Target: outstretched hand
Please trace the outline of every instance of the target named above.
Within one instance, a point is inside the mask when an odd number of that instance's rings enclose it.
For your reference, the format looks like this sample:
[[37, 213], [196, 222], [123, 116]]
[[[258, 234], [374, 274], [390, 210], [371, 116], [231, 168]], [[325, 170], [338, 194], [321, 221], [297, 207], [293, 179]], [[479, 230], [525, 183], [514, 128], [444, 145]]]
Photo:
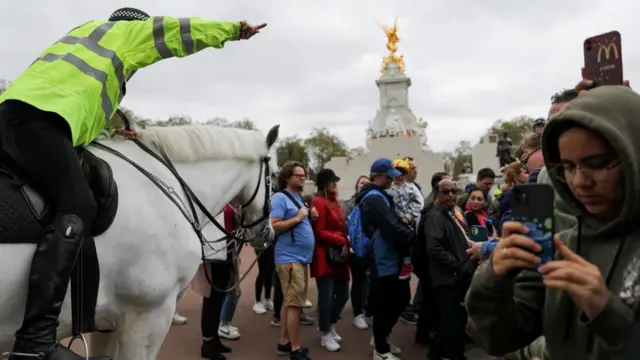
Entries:
[[250, 38], [259, 33], [261, 29], [265, 28], [268, 24], [264, 23], [257, 25], [251, 25], [244, 21], [240, 22], [241, 27], [239, 40], [243, 40], [250, 39]]

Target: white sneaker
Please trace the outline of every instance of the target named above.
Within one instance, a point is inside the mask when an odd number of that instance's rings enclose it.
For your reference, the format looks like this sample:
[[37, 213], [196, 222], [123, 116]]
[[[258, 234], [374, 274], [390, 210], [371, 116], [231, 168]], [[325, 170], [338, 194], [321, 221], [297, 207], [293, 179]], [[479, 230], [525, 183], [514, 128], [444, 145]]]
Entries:
[[321, 339], [321, 346], [325, 348], [327, 350], [331, 352], [334, 352], [340, 350], [340, 345], [336, 340], [331, 333], [326, 333], [328, 334], [323, 335]]
[[268, 313], [264, 306], [261, 302], [255, 302], [252, 309], [254, 313], [261, 315]]
[[187, 323], [188, 321], [188, 319], [187, 318], [182, 316], [177, 312], [175, 312], [173, 317], [172, 324], [177, 325], [183, 325]]
[[310, 300], [306, 299], [304, 306], [304, 308], [311, 308], [312, 306], [312, 304]]
[[[387, 342], [390, 348], [390, 353], [394, 355], [398, 355], [402, 354], [402, 349], [392, 343], [387, 339]], [[375, 342], [374, 337], [371, 337], [370, 344], [375, 350]], [[395, 359], [395, 357], [393, 358], [389, 358], [391, 359]], [[387, 354], [383, 354], [381, 355], [385, 355]]]
[[341, 342], [342, 341], [342, 337], [338, 334], [336, 330], [335, 325], [332, 325], [329, 333], [337, 342]]
[[241, 335], [237, 328], [227, 324], [219, 326], [218, 332], [218, 335], [223, 338], [230, 340], [235, 340], [239, 339]]
[[264, 308], [268, 311], [273, 311], [274, 309], [274, 305], [273, 301], [269, 299], [270, 300], [266, 300], [263, 304]]
[[353, 324], [357, 329], [361, 330], [365, 330], [369, 328], [369, 324], [368, 324], [364, 315], [360, 314], [353, 319]]
[[390, 353], [381, 354], [374, 350], [373, 360], [400, 360], [400, 358], [393, 354], [389, 352]]

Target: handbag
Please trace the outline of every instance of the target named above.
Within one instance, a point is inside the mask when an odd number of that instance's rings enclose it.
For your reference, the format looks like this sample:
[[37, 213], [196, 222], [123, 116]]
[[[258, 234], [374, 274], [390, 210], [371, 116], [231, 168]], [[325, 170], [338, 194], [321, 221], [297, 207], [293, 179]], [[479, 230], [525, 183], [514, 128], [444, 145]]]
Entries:
[[345, 266], [349, 256], [349, 252], [345, 250], [346, 245], [342, 245], [340, 246], [331, 246], [325, 248], [325, 257], [327, 262], [329, 266], [334, 267], [341, 267]]

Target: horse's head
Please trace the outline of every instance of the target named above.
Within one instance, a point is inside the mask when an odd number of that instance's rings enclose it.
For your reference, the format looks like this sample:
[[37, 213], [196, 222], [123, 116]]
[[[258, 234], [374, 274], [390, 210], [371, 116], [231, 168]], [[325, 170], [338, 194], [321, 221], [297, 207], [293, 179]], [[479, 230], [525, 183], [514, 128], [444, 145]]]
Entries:
[[266, 147], [267, 151], [259, 160], [256, 164], [255, 169], [250, 172], [256, 176], [249, 176], [249, 180], [239, 193], [231, 202], [232, 206], [236, 209], [239, 216], [240, 229], [238, 235], [250, 241], [253, 246], [257, 248], [263, 248], [273, 241], [275, 234], [270, 222], [271, 198], [271, 183], [272, 177], [277, 170], [277, 162], [274, 145], [277, 140], [279, 131], [279, 125], [275, 125], [268, 133], [266, 137]]

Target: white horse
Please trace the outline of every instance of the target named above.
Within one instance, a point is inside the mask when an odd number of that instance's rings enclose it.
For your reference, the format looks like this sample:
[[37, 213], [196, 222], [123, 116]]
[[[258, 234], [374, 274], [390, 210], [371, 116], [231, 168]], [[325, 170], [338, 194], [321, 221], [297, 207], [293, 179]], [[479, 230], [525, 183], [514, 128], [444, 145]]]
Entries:
[[[106, 355], [118, 360], [155, 360], [170, 327], [178, 293], [186, 288], [193, 277], [201, 261], [201, 244], [190, 223], [179, 209], [160, 189], [138, 170], [121, 158], [91, 145], [89, 151], [110, 163], [119, 191], [119, 208], [114, 222], [106, 232], [95, 239], [101, 277], [96, 310], [96, 325], [99, 331], [112, 330], [112, 333], [92, 333], [90, 351], [91, 355]], [[216, 216], [227, 203], [244, 204], [240, 211], [245, 225], [262, 219], [270, 197], [262, 172], [264, 168], [276, 170], [275, 158], [269, 160], [268, 154], [278, 135], [278, 127], [272, 128], [265, 140], [261, 132], [208, 126], [187, 126], [175, 128], [155, 127], [139, 132], [138, 138], [156, 152], [161, 148], [171, 160], [178, 172], [209, 211]], [[15, 332], [21, 325], [27, 293], [27, 281], [30, 263], [36, 245], [31, 244], [0, 244], [0, 347], [0, 354], [11, 350]], [[163, 165], [131, 141], [108, 140], [101, 143], [125, 155], [173, 189], [186, 205], [187, 199], [176, 177]], [[68, 294], [60, 319], [59, 338], [71, 336], [71, 302]], [[268, 218], [247, 230], [248, 237], [266, 233], [271, 240], [274, 234]], [[204, 220], [203, 214], [197, 210], [199, 219]]]

